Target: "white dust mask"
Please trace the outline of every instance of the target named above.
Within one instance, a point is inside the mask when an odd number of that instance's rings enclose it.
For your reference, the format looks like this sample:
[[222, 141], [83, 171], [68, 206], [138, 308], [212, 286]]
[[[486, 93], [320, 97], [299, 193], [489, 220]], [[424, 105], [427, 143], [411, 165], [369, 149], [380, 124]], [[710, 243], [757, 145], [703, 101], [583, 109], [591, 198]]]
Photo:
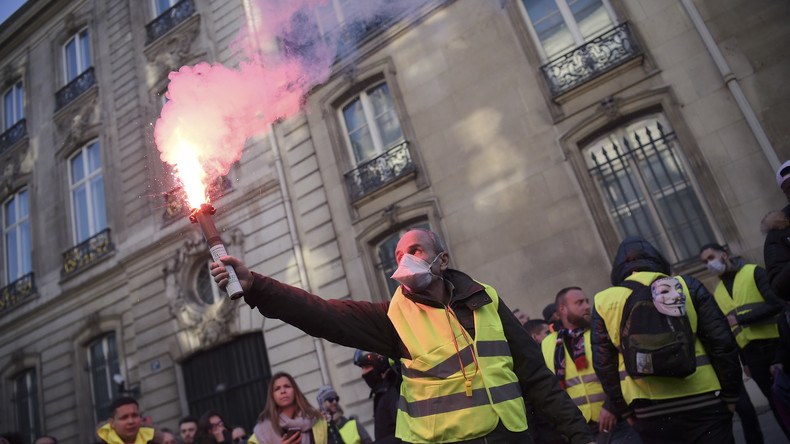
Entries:
[[706, 264], [709, 271], [714, 274], [719, 275], [723, 274], [726, 270], [726, 263], [723, 262], [720, 257], [710, 261]]
[[393, 279], [399, 282], [407, 291], [412, 293], [421, 291], [429, 286], [434, 276], [441, 278], [441, 277], [432, 273], [430, 268], [440, 256], [440, 252], [433, 261], [429, 264], [425, 261], [411, 254], [405, 254], [402, 256], [398, 267], [391, 277]]
[[685, 301], [686, 297], [683, 292], [683, 287], [678, 279], [670, 277], [658, 279], [651, 284], [651, 291], [654, 304], [659, 312], [666, 315], [676, 317], [680, 317], [685, 315], [686, 311]]

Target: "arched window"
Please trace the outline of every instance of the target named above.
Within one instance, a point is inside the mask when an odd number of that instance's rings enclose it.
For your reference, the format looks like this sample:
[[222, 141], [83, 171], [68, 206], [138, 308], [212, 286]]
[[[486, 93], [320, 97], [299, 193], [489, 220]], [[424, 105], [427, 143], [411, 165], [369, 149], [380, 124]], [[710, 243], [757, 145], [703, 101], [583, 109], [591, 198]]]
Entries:
[[638, 235], [646, 239], [663, 252], [672, 263], [695, 259], [700, 247], [715, 240], [714, 232], [691, 180], [677, 137], [663, 114], [657, 113], [630, 122], [610, 131], [583, 147], [583, 155], [590, 175], [595, 183], [607, 210], [610, 219], [621, 238]]

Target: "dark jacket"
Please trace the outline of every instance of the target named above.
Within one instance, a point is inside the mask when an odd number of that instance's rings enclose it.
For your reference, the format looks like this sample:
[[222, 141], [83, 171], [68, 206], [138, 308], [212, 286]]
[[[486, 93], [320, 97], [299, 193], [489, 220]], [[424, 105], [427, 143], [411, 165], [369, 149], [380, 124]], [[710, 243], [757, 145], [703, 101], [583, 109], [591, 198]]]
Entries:
[[[324, 338], [332, 342], [352, 348], [367, 350], [397, 360], [402, 357], [409, 358], [407, 349], [387, 315], [390, 302], [374, 302], [343, 300], [326, 300], [299, 289], [255, 273], [251, 290], [245, 294], [244, 299], [251, 308], [257, 307], [265, 317], [279, 319], [300, 329], [311, 336]], [[504, 302], [500, 299], [498, 311], [514, 364], [513, 372], [517, 375], [524, 395], [558, 427], [574, 443], [585, 443], [593, 441], [583, 416], [560, 386], [555, 376], [546, 366], [540, 349]], [[460, 271], [447, 269], [442, 276], [455, 287], [449, 304], [463, 327], [474, 338], [474, 310], [492, 302], [482, 286]], [[418, 295], [408, 294], [408, 298], [414, 302], [438, 308], [444, 308], [441, 303]]]
[[375, 444], [400, 444], [401, 440], [395, 437], [396, 418], [399, 399], [400, 377], [395, 374], [393, 370], [388, 370], [387, 377], [373, 389], [372, 393], [374, 401], [374, 422]]
[[774, 211], [765, 216], [761, 224], [761, 229], [766, 236], [764, 244], [764, 261], [771, 286], [777, 296], [786, 301], [790, 301], [790, 204], [781, 211]]
[[[741, 370], [738, 355], [738, 348], [727, 321], [713, 298], [700, 281], [689, 276], [681, 276], [688, 287], [697, 315], [697, 336], [705, 349], [709, 359], [718, 377], [721, 388], [720, 398], [724, 401], [732, 404], [738, 400], [740, 388]], [[624, 418], [632, 415], [634, 405], [628, 406], [621, 392], [618, 364], [619, 352], [611, 341], [605, 323], [600, 315], [594, 308], [591, 329], [591, 337], [593, 356], [593, 364], [597, 375], [616, 413]], [[643, 239], [637, 237], [624, 239], [615, 257], [611, 279], [613, 285], [617, 286], [634, 272], [644, 271], [670, 274], [669, 264], [653, 246]], [[673, 400], [654, 401], [650, 400], [637, 400], [641, 403], [655, 405]]]

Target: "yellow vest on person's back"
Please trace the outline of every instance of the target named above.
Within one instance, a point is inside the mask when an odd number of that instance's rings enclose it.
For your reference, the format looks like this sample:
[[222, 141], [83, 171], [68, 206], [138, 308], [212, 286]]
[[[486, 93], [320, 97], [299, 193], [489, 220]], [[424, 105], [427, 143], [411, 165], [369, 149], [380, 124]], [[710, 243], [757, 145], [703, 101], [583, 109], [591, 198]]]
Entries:
[[[388, 315], [409, 352], [408, 358], [401, 358], [403, 381], [400, 388], [401, 400], [397, 414], [396, 437], [408, 442], [452, 442], [480, 438], [493, 430], [500, 420], [508, 430], [515, 432], [527, 430], [526, 411], [519, 382], [513, 370], [513, 361], [498, 312], [499, 300], [495, 289], [482, 283], [492, 302], [474, 310], [475, 339], [469, 344], [458, 321], [449, 310], [416, 303], [406, 298], [398, 287], [390, 304]], [[465, 382], [471, 377], [471, 396], [467, 396]], [[476, 355], [479, 370], [476, 375], [472, 351]], [[463, 371], [459, 359], [464, 363]], [[454, 343], [455, 338], [460, 356]]]
[[[589, 366], [579, 371], [568, 351], [564, 346], [565, 360], [565, 391], [581, 411], [587, 421], [598, 421], [599, 415], [606, 397], [602, 387], [595, 373], [592, 363], [592, 354], [590, 336], [590, 330], [588, 329], [583, 333], [585, 353]], [[556, 374], [555, 360], [558, 332], [550, 333], [542, 342], [541, 347], [547, 367]], [[621, 360], [621, 370], [625, 369]]]
[[361, 444], [361, 438], [357, 426], [357, 421], [353, 419], [349, 419], [343, 426], [344, 427], [339, 428], [339, 432], [344, 444]]
[[[671, 377], [657, 376], [631, 377], [624, 369], [620, 370], [620, 386], [626, 402], [630, 404], [636, 399], [663, 400], [695, 395], [720, 390], [720, 386], [718, 378], [698, 337], [695, 341], [695, 351], [697, 362], [696, 371], [687, 377]], [[625, 303], [631, 293], [631, 289], [615, 286], [602, 291], [595, 295], [594, 300], [595, 309], [603, 320], [613, 345], [619, 349], [621, 341], [620, 329]], [[686, 296], [686, 310], [692, 329], [695, 334], [697, 330], [697, 315], [687, 286], [682, 277], [676, 276], [681, 283]], [[656, 278], [667, 276], [661, 273], [649, 272], [638, 272], [626, 278], [649, 286]], [[619, 357], [621, 364], [624, 358], [620, 352]]]
[[[740, 315], [748, 313], [757, 306], [766, 302], [760, 292], [754, 279], [754, 274], [757, 264], [746, 264], [736, 273], [733, 285], [733, 295], [730, 295], [724, 283], [720, 281], [714, 293], [714, 297], [722, 312], [726, 315]], [[779, 338], [777, 319], [774, 315], [773, 317], [753, 324], [745, 325], [737, 324], [731, 327], [739, 347], [743, 349], [752, 340]]]

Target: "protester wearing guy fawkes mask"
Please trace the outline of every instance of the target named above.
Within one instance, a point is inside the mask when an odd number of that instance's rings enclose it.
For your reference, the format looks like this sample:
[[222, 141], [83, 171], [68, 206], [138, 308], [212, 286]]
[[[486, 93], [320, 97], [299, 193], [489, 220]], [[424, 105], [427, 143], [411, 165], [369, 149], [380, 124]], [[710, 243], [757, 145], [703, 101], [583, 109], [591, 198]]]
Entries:
[[403, 372], [395, 436], [406, 442], [522, 442], [530, 442], [523, 396], [547, 416], [553, 418], [559, 431], [568, 437], [572, 444], [591, 443], [592, 438], [583, 416], [546, 366], [538, 347], [494, 289], [449, 266], [450, 256], [439, 237], [427, 229], [412, 229], [401, 237], [394, 252], [398, 268], [393, 277], [401, 284], [389, 301], [374, 303], [365, 301], [325, 299], [259, 274], [252, 274], [240, 260], [230, 257], [221, 257], [222, 263], [211, 263], [213, 277], [222, 290], [227, 284], [229, 275], [223, 264], [233, 265], [244, 292], [244, 301], [267, 317], [280, 319], [310, 334], [345, 346], [374, 352], [393, 359]]
[[[783, 425], [777, 411], [771, 389], [773, 382], [773, 376], [770, 369], [779, 343], [779, 334], [777, 324], [777, 316], [782, 310], [784, 305], [771, 288], [766, 270], [758, 265], [750, 264], [738, 257], [731, 257], [723, 246], [711, 242], [700, 249], [700, 257], [711, 273], [721, 278], [714, 293], [714, 298], [727, 319], [738, 344], [745, 374], [753, 378], [762, 392], [766, 397], [779, 423]], [[740, 418], [751, 417], [751, 402], [743, 389], [737, 407]], [[748, 419], [744, 424], [744, 432], [750, 426]], [[790, 440], [790, 434], [784, 425], [783, 430]], [[756, 433], [748, 433], [753, 437]]]

